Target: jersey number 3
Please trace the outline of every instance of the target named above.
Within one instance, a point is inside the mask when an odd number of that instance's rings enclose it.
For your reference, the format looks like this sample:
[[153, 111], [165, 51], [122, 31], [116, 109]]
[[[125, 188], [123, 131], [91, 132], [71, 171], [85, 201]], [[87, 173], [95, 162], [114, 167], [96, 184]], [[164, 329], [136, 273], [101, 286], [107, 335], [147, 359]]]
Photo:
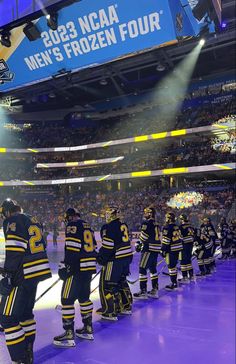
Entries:
[[121, 227], [120, 227], [122, 234], [123, 232], [122, 241], [126, 243], [129, 242], [129, 238], [128, 229], [126, 225], [121, 225]]

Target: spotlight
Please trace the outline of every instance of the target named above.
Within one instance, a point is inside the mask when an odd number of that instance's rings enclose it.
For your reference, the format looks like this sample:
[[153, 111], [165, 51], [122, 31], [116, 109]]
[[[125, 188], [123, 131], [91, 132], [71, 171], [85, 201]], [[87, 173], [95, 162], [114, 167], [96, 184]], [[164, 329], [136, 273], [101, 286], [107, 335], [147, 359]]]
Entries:
[[165, 71], [166, 68], [164, 64], [160, 62], [159, 61], [156, 67], [156, 69], [158, 72], [162, 72]]
[[53, 14], [48, 14], [46, 15], [47, 23], [48, 27], [53, 30], [57, 30], [58, 24], [58, 14], [56, 13], [51, 13]]
[[201, 39], [199, 42], [200, 45], [203, 46], [204, 46], [206, 42], [205, 39]]
[[107, 80], [104, 78], [99, 81], [100, 85], [105, 86], [108, 84]]
[[11, 33], [9, 31], [5, 30], [3, 30], [0, 34], [0, 41], [2, 45], [2, 46], [9, 47], [7, 48], [11, 47], [11, 43], [10, 38]]
[[224, 21], [221, 25], [221, 28], [224, 29], [228, 26], [227, 25]]
[[23, 29], [23, 31], [26, 36], [29, 40], [30, 41], [34, 41], [40, 38], [41, 38], [41, 34], [39, 30], [36, 25], [31, 22], [29, 22]]

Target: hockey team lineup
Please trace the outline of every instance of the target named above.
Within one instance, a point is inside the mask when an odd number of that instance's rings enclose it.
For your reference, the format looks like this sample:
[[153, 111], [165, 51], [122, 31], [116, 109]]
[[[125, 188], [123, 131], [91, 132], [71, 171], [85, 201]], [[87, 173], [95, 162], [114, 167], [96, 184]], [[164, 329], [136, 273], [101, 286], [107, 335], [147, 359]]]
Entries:
[[[199, 278], [210, 277], [216, 270], [216, 258], [220, 255], [226, 258], [231, 254], [235, 254], [236, 250], [233, 244], [236, 225], [234, 219], [229, 226], [224, 217], [217, 228], [218, 234], [210, 219], [205, 216], [199, 229], [195, 229], [189, 222], [186, 214], [179, 215], [177, 219], [174, 213], [170, 212], [165, 215], [165, 221], [162, 228], [156, 221], [156, 211], [152, 206], [144, 209], [139, 239], [135, 241], [135, 252], [133, 250], [128, 227], [126, 223], [122, 221], [119, 206], [107, 206], [105, 213], [105, 223], [100, 229], [101, 244], [97, 244], [93, 230], [88, 223], [84, 221], [79, 211], [72, 207], [65, 211], [65, 245], [63, 258], [58, 267], [58, 278], [36, 298], [37, 285], [40, 281], [44, 281], [52, 276], [41, 226], [36, 217], [28, 216], [15, 201], [8, 199], [2, 203], [1, 211], [3, 218], [4, 238], [1, 234], [1, 241], [5, 240], [5, 261], [1, 273], [4, 277], [0, 282], [0, 291], [2, 296], [0, 306], [3, 313], [1, 324], [4, 330], [10, 357], [19, 356], [28, 363], [33, 359], [33, 345], [36, 332], [33, 311], [34, 304], [45, 298], [48, 293], [61, 281], [61, 304], [57, 304], [55, 308], [61, 315], [64, 332], [60, 335], [54, 337], [53, 344], [57, 347], [76, 347], [76, 338], [84, 340], [94, 340], [96, 333], [93, 328], [93, 303], [90, 298], [98, 289], [101, 307], [96, 310], [95, 314], [100, 315], [101, 320], [112, 321], [118, 321], [121, 315], [130, 316], [136, 300], [149, 300], [150, 304], [159, 298], [159, 278], [161, 274], [168, 275], [171, 283], [165, 286], [165, 290], [174, 291], [183, 285], [194, 283]], [[140, 253], [139, 270], [139, 276], [134, 280], [129, 278], [133, 257]], [[14, 310], [25, 319], [22, 323], [12, 322], [12, 318], [7, 315]], [[83, 324], [82, 328], [75, 329], [75, 315], [78, 315], [76, 301], [78, 301], [81, 319]], [[22, 302], [22, 294], [30, 296], [26, 308], [15, 305], [15, 301]], [[132, 293], [130, 288], [139, 281], [140, 291]], [[194, 259], [198, 262], [199, 273], [194, 274], [193, 263]], [[26, 351], [22, 350], [22, 343], [26, 339]], [[16, 292], [19, 285], [23, 286], [22, 292]], [[178, 269], [180, 269], [182, 277], [178, 279]], [[149, 272], [151, 289], [148, 290]], [[22, 263], [18, 265], [23, 257]]]

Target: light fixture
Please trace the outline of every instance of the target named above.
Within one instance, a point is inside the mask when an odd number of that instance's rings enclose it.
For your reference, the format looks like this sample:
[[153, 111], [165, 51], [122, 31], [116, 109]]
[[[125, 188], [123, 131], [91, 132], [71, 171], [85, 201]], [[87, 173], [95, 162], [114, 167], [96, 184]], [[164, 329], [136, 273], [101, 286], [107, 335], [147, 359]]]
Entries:
[[105, 86], [108, 84], [108, 81], [104, 78], [99, 81], [100, 85]]
[[23, 31], [26, 36], [29, 40], [30, 41], [34, 41], [40, 38], [41, 38], [41, 34], [39, 30], [35, 24], [31, 22], [29, 22], [23, 29]]
[[54, 31], [57, 30], [58, 24], [58, 14], [56, 13], [50, 13], [52, 14], [48, 14], [46, 15], [47, 23], [48, 27]]
[[165, 71], [166, 68], [164, 64], [160, 62], [159, 61], [156, 67], [156, 69], [158, 72], [162, 72]]
[[7, 30], [3, 30], [0, 34], [0, 41], [3, 47], [4, 46], [10, 48], [11, 46], [11, 42], [10, 37], [11, 33]]
[[205, 39], [201, 39], [199, 42], [200, 45], [203, 46], [204, 46], [205, 42], [206, 43]]

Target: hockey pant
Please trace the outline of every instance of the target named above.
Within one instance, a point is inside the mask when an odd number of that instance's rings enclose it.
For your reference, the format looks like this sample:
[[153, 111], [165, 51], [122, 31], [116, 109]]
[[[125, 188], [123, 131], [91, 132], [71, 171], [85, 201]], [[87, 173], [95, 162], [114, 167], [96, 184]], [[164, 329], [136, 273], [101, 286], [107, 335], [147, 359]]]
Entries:
[[36, 328], [36, 323], [34, 319], [33, 311], [38, 283], [33, 282], [30, 280], [25, 280], [20, 286], [14, 287], [8, 296], [2, 296], [0, 304], [0, 323], [4, 329], [6, 344], [12, 361], [23, 361], [28, 345], [32, 346], [35, 340]]
[[92, 325], [92, 320], [93, 304], [90, 300], [90, 288], [92, 276], [92, 273], [88, 272], [78, 272], [67, 278], [63, 283], [61, 294], [62, 314], [62, 318], [63, 328], [66, 330], [70, 329], [74, 330], [75, 309], [74, 304], [77, 299], [80, 305], [80, 310], [82, 321], [84, 325]]
[[121, 309], [130, 310], [132, 307], [132, 295], [129, 288], [126, 278], [129, 274], [129, 266], [133, 258], [128, 257], [126, 258], [116, 259], [107, 263], [105, 267], [103, 265], [100, 277], [99, 287], [100, 297], [102, 308], [102, 312], [106, 314], [117, 314]]
[[153, 289], [158, 289], [158, 282], [157, 265], [158, 253], [154, 252], [142, 252], [139, 267], [139, 275], [140, 289], [143, 291], [147, 291], [147, 280], [148, 282], [147, 270], [149, 270]]
[[211, 269], [211, 250], [212, 248], [208, 249], [202, 249], [198, 251], [197, 256], [197, 260], [199, 268], [201, 273], [210, 273]]
[[172, 283], [177, 284], [177, 265], [178, 261], [182, 261], [182, 251], [176, 251], [178, 252], [169, 251], [171, 252], [167, 253], [165, 258], [167, 263], [170, 277]]
[[183, 244], [182, 258], [181, 263], [181, 271], [184, 278], [187, 278], [189, 274], [190, 277], [194, 276], [193, 275], [193, 270], [191, 258], [192, 258], [193, 243], [185, 243], [187, 244]]

